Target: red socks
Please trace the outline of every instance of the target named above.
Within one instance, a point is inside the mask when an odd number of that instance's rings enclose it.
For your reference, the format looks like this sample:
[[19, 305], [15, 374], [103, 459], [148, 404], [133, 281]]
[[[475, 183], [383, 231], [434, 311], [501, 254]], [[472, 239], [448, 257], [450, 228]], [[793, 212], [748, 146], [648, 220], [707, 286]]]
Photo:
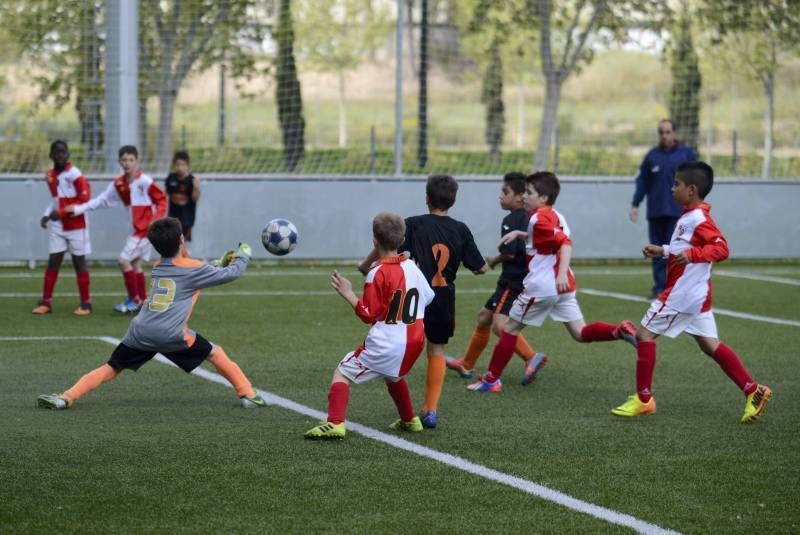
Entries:
[[392, 383], [387, 383], [388, 390], [397, 408], [400, 417], [402, 421], [407, 422], [411, 420], [415, 415], [413, 408], [408, 385], [405, 379], [400, 379], [399, 381]]
[[80, 299], [81, 303], [88, 303], [91, 301], [90, 290], [90, 280], [89, 271], [79, 272], [76, 275], [77, 283], [79, 291]]
[[139, 297], [140, 302], [144, 302], [147, 297], [146, 284], [145, 276], [144, 272], [136, 272], [136, 277], [137, 293]]
[[495, 347], [492, 354], [485, 380], [489, 382], [494, 382], [500, 378], [504, 370], [514, 353], [517, 342], [518, 335], [503, 331], [500, 338]]
[[135, 271], [131, 269], [122, 273], [126, 289], [128, 296], [128, 298], [135, 301], [138, 295], [138, 291]]
[[596, 322], [587, 325], [582, 329], [581, 334], [582, 341], [587, 343], [591, 342], [610, 341], [619, 339], [614, 335], [618, 325], [602, 322]]
[[47, 269], [45, 272], [44, 281], [42, 301], [45, 304], [49, 306], [51, 304], [53, 291], [59, 274], [58, 270]]
[[652, 341], [639, 341], [637, 349], [636, 384], [638, 397], [643, 403], [647, 403], [652, 397], [652, 383], [656, 358], [656, 342]]
[[734, 381], [747, 396], [757, 389], [757, 384], [748, 373], [737, 354], [728, 346], [723, 343], [720, 343], [712, 358], [717, 362], [729, 378]]
[[327, 421], [335, 424], [339, 424], [344, 422], [346, 418], [346, 411], [349, 398], [349, 383], [335, 382], [331, 386], [328, 395], [328, 412]]

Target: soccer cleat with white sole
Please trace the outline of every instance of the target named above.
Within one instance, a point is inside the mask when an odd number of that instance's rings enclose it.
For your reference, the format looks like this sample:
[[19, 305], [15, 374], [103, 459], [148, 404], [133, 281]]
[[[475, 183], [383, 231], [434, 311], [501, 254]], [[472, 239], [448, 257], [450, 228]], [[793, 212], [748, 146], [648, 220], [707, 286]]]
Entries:
[[57, 410], [65, 410], [69, 408], [69, 404], [68, 400], [59, 394], [54, 393], [52, 394], [42, 394], [37, 399], [37, 408]]
[[253, 397], [245, 396], [240, 397], [240, 406], [245, 409], [266, 408], [267, 404], [263, 398], [257, 394]]

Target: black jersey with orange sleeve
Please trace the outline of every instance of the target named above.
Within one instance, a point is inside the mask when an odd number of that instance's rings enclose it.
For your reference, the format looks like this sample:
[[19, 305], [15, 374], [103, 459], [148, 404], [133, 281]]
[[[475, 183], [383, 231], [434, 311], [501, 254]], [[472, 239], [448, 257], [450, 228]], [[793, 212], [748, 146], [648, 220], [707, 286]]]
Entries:
[[456, 274], [460, 263], [472, 271], [480, 270], [485, 265], [485, 260], [476, 246], [472, 233], [464, 223], [447, 216], [425, 214], [405, 219], [406, 228], [405, 240], [399, 251], [408, 251], [434, 290], [435, 298], [426, 311], [426, 317], [432, 320], [447, 321], [453, 320], [455, 315], [455, 286]]

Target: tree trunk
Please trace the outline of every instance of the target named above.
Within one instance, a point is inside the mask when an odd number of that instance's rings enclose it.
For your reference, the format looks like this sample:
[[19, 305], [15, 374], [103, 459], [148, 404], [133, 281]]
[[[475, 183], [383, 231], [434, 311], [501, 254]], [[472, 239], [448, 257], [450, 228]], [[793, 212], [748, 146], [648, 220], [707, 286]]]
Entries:
[[172, 130], [174, 111], [177, 95], [177, 90], [166, 87], [163, 91], [159, 92], [159, 121], [156, 146], [157, 151], [155, 172], [160, 173], [165, 173], [169, 170], [172, 153]]
[[149, 158], [148, 127], [148, 119], [147, 115], [148, 109], [147, 97], [141, 98], [141, 91], [137, 109], [138, 123], [138, 134], [139, 132], [138, 147], [141, 161], [145, 161], [148, 156]]
[[517, 109], [518, 115], [517, 135], [516, 144], [516, 148], [523, 149], [525, 141], [525, 85], [524, 74], [521, 74], [518, 89]]
[[562, 88], [562, 82], [558, 80], [556, 74], [546, 74], [545, 102], [540, 123], [539, 137], [534, 162], [534, 171], [540, 171], [547, 170], [549, 164], [551, 143], [557, 119], [557, 112], [560, 99], [560, 92]]
[[338, 72], [338, 80], [339, 84], [338, 91], [339, 117], [339, 147], [344, 149], [347, 145], [347, 119], [345, 103], [345, 80], [344, 71], [340, 70]]
[[774, 112], [774, 70], [771, 70], [768, 74], [764, 84], [765, 94], [767, 98], [767, 107], [765, 111], [764, 153], [761, 177], [763, 179], [769, 179], [771, 176], [771, 164], [773, 148]]

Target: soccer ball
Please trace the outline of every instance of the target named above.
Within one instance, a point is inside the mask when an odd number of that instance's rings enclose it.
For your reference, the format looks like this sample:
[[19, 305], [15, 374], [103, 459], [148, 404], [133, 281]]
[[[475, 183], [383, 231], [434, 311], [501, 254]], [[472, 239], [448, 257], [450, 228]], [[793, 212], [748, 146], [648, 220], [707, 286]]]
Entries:
[[262, 242], [267, 251], [274, 255], [282, 256], [287, 254], [294, 250], [297, 244], [298, 232], [294, 224], [285, 219], [278, 218], [269, 221], [262, 231]]

